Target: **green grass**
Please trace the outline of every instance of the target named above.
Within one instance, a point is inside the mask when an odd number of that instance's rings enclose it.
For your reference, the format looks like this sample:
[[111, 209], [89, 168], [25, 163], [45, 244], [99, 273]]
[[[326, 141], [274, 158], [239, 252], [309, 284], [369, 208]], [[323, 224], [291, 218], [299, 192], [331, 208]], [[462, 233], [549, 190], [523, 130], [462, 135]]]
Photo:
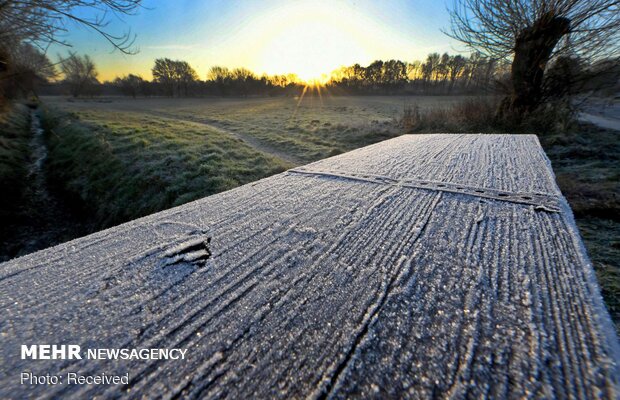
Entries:
[[110, 113], [93, 111], [70, 115], [46, 107], [42, 114], [42, 121], [47, 133], [49, 148], [48, 170], [50, 178], [67, 193], [78, 198], [95, 214], [99, 227], [106, 227], [239, 186], [285, 170], [291, 166], [281, 160], [259, 153], [242, 142], [229, 135], [211, 130], [200, 124], [123, 112]]
[[31, 138], [29, 109], [25, 106], [17, 104], [0, 113], [0, 186], [2, 193], [0, 197], [0, 217], [5, 223], [13, 214], [19, 203], [27, 174], [27, 167], [29, 163], [29, 142]]
[[616, 330], [620, 335], [620, 266], [617, 264], [620, 259], [620, 222], [611, 220], [599, 218], [581, 218], [576, 220], [578, 225], [594, 267], [601, 290], [608, 309], [616, 326]]
[[281, 101], [258, 103], [251, 107], [223, 109], [216, 113], [195, 114], [194, 110], [188, 111], [181, 110], [177, 115], [183, 118], [191, 118], [220, 126], [243, 135], [248, 135], [280, 151], [293, 156], [303, 164], [335, 155], [400, 135], [400, 131], [394, 128], [390, 111], [375, 107], [346, 107], [326, 101], [322, 104], [310, 104], [303, 102], [298, 106], [292, 98], [287, 104]]
[[616, 326], [616, 330], [620, 334], [620, 138], [619, 132], [601, 129], [589, 124], [578, 124], [563, 132], [557, 132], [539, 136], [541, 143], [552, 163], [559, 187], [571, 205], [576, 221], [592, 262], [608, 309]]
[[260, 150], [289, 156], [296, 164], [303, 164], [401, 135], [403, 130], [395, 123], [401, 115], [406, 104], [416, 101], [424, 102], [424, 107], [452, 104], [462, 98], [445, 96], [437, 97], [403, 97], [399, 96], [331, 97], [325, 95], [321, 98], [309, 94], [302, 100], [291, 98], [209, 99], [141, 99], [137, 100], [116, 98], [106, 102], [88, 101], [67, 102], [61, 98], [46, 98], [45, 101], [61, 109], [81, 115], [95, 111], [113, 113], [118, 111], [134, 113], [149, 118], [166, 118], [209, 125], [231, 132], [251, 142], [257, 143]]

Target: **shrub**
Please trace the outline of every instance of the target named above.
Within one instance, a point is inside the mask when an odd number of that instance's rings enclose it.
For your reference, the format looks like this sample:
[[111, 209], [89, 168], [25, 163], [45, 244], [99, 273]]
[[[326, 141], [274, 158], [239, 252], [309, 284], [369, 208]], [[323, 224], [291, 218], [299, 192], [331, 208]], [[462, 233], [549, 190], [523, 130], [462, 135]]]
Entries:
[[495, 133], [499, 132], [514, 133], [529, 133], [542, 134], [566, 131], [574, 126], [574, 110], [565, 102], [558, 101], [546, 103], [535, 111], [524, 117], [499, 116], [497, 111], [500, 103], [499, 97], [478, 97], [464, 100], [450, 107], [438, 107], [423, 111], [416, 104], [405, 109], [400, 124], [405, 133], [439, 132], [472, 133]]

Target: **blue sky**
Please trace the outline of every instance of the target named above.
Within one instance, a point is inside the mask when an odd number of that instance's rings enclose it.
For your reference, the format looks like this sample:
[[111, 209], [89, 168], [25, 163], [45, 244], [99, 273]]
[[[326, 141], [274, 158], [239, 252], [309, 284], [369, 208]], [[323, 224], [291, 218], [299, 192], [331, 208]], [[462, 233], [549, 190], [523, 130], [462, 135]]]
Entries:
[[[214, 0], [203, 1], [193, 0], [163, 1], [146, 0], [136, 16], [109, 16], [110, 23], [106, 29], [114, 34], [129, 31], [138, 35], [135, 44], [140, 53], [133, 55], [125, 55], [117, 51], [99, 35], [74, 24], [66, 25], [69, 31], [64, 39], [73, 45], [73, 50], [90, 55], [96, 61], [102, 81], [129, 73], [137, 73], [150, 80], [150, 69], [155, 58], [165, 57], [187, 60], [204, 80], [210, 66], [247, 67], [258, 73], [296, 73], [305, 79], [310, 79], [344, 65], [358, 63], [365, 65], [376, 59], [394, 58], [408, 61], [423, 59], [430, 52], [455, 52], [465, 49], [440, 31], [450, 25], [445, 1], [421, 0]], [[67, 49], [56, 46], [51, 50], [52, 54], [65, 53]], [[82, 11], [81, 16], [92, 16], [92, 11]]]

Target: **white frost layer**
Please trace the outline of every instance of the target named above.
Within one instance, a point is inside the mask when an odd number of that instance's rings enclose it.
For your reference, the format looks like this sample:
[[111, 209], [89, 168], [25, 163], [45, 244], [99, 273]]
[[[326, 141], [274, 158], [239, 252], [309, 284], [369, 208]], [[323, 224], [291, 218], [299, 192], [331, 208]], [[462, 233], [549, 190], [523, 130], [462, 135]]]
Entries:
[[[535, 206], [454, 193], [324, 176], [286, 173], [131, 222], [0, 265], [1, 338], [0, 398], [49, 397], [186, 397], [193, 398], [401, 397], [618, 398], [618, 343], [568, 206], [563, 199], [561, 213], [537, 210]], [[312, 164], [312, 168], [350, 174], [373, 174], [399, 180], [405, 177], [520, 193], [539, 193], [560, 196], [548, 161], [534, 135], [421, 135], [405, 136]], [[19, 359], [21, 344], [78, 344], [85, 348], [188, 348], [186, 360], [101, 360], [29, 361]], [[42, 373], [129, 374], [129, 386], [19, 385], [21, 371]]]

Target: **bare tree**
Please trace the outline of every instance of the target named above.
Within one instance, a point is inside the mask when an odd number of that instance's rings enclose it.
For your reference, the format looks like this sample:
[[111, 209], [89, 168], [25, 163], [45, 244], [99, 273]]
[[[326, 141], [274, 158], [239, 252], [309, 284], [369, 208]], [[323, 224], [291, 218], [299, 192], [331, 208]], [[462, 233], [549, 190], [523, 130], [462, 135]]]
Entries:
[[232, 75], [228, 68], [219, 66], [212, 66], [207, 75], [207, 81], [211, 81], [220, 95], [226, 95], [228, 91], [230, 84], [232, 81]]
[[12, 61], [7, 71], [7, 75], [10, 79], [2, 80], [2, 92], [9, 97], [15, 97], [21, 94], [23, 96], [37, 96], [37, 86], [41, 83], [47, 82], [57, 75], [55, 65], [51, 63], [47, 56], [33, 46], [27, 43], [21, 43], [18, 47], [12, 48], [9, 56]]
[[[67, 21], [75, 22], [99, 33], [118, 50], [125, 53], [131, 53], [134, 37], [129, 32], [118, 34], [109, 33], [106, 28], [109, 22], [108, 18], [109, 14], [131, 14], [139, 8], [142, 0], [0, 0], [0, 43], [19, 43], [25, 40], [34, 43], [45, 49], [51, 43], [69, 44], [59, 37], [59, 33], [65, 32]], [[84, 17], [75, 12], [79, 9], [90, 9], [96, 11], [97, 15], [92, 18]]]
[[198, 79], [198, 75], [194, 69], [185, 61], [176, 61], [174, 66], [175, 68], [179, 86], [179, 95], [180, 93], [180, 88], [183, 87], [185, 97], [189, 95], [189, 86]]
[[410, 80], [416, 80], [421, 78], [422, 76], [422, 62], [418, 60], [417, 60], [407, 64], [407, 78]]
[[75, 97], [85, 94], [93, 94], [93, 88], [98, 84], [97, 77], [98, 74], [94, 63], [88, 55], [80, 56], [73, 53], [66, 57], [61, 64], [61, 71], [64, 76], [64, 82], [68, 84], [72, 95]]
[[451, 92], [454, 88], [457, 79], [462, 73], [467, 63], [465, 58], [459, 54], [455, 56], [451, 56], [448, 62], [448, 68], [450, 80], [450, 84], [449, 91]]
[[449, 74], [449, 66], [450, 58], [449, 54], [445, 53], [441, 56], [438, 66], [437, 64], [437, 76], [438, 74], [437, 80], [441, 80], [442, 84], [445, 84], [445, 82], [448, 78]]
[[155, 64], [152, 70], [153, 80], [163, 86], [165, 94], [170, 97], [174, 97], [174, 89], [176, 81], [176, 74], [174, 66], [174, 61], [170, 59], [166, 58], [155, 59]]
[[383, 68], [382, 81], [381, 83], [387, 91], [393, 91], [403, 86], [407, 79], [407, 67], [405, 63], [401, 61], [397, 60], [389, 60], [383, 63]]
[[[34, 82], [29, 83], [24, 80], [32, 70], [21, 70], [16, 64], [21, 61], [11, 59], [22, 50], [25, 43], [36, 47], [45, 55], [50, 44], [55, 43], [70, 46], [60, 35], [67, 31], [67, 24], [71, 22], [84, 26], [99, 33], [115, 48], [124, 53], [131, 53], [135, 52], [133, 45], [135, 37], [130, 32], [120, 33], [112, 33], [107, 28], [110, 14], [132, 14], [139, 8], [142, 0], [0, 0], [0, 99], [14, 95], [10, 88], [23, 85], [34, 86]], [[85, 10], [94, 11], [96, 15], [91, 18], [83, 16]], [[34, 79], [41, 75], [30, 74]]]
[[437, 80], [437, 72], [440, 60], [440, 55], [437, 53], [432, 53], [427, 56], [426, 62], [422, 66], [422, 74], [426, 91], [428, 87], [433, 79]]
[[129, 75], [121, 77], [117, 77], [114, 82], [120, 89], [123, 94], [135, 98], [144, 86], [145, 80], [141, 77], [133, 74], [129, 74]]
[[381, 82], [383, 78], [383, 61], [379, 60], [375, 60], [377, 61], [372, 62], [369, 66], [365, 68], [364, 78], [366, 86], [372, 89], [372, 90], [376, 90], [378, 86]]
[[186, 96], [188, 95], [189, 84], [197, 80], [198, 76], [194, 69], [186, 61], [177, 61], [166, 58], [155, 59], [155, 64], [152, 70], [154, 81], [163, 85], [165, 93], [170, 97], [174, 96], [175, 88], [179, 95], [181, 94], [181, 88], [183, 88]]
[[532, 111], [539, 105], [543, 96], [542, 88], [545, 70], [551, 59], [560, 54], [572, 53], [577, 55], [582, 59], [596, 59], [602, 56], [615, 56], [620, 48], [620, 0], [508, 0], [504, 1], [488, 0], [456, 0], [451, 14], [452, 29], [449, 34], [474, 49], [494, 59], [513, 58], [511, 73], [511, 95], [503, 105], [502, 110], [521, 114]]
[[48, 80], [55, 77], [57, 73], [55, 66], [46, 55], [33, 46], [28, 43], [22, 43], [12, 52], [11, 59], [13, 60], [13, 64], [17, 66], [19, 70], [28, 71], [43, 80]]

